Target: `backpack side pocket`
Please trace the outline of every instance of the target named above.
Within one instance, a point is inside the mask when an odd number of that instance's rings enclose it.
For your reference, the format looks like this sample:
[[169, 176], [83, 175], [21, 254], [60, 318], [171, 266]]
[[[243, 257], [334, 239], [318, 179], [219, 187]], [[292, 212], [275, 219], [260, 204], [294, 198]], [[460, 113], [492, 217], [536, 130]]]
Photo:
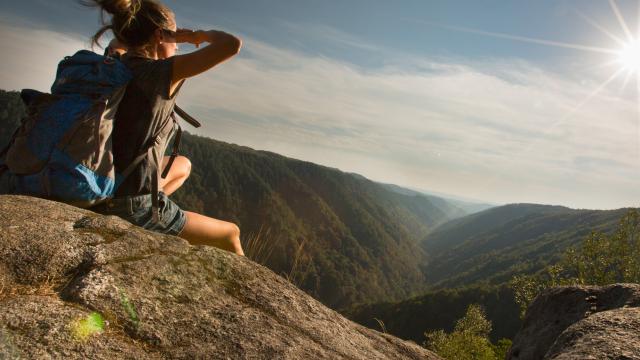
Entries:
[[[7, 150], [5, 163], [11, 173], [18, 175], [26, 175], [35, 174], [41, 171], [49, 160], [53, 145], [39, 134], [41, 126], [47, 126], [42, 119], [47, 116], [47, 114], [50, 110], [50, 105], [56, 101], [57, 97], [49, 94], [43, 94], [39, 99], [29, 106], [29, 111], [26, 117], [22, 121], [22, 125], [17, 131], [14, 137], [11, 145]], [[45, 131], [46, 136], [51, 134]]]

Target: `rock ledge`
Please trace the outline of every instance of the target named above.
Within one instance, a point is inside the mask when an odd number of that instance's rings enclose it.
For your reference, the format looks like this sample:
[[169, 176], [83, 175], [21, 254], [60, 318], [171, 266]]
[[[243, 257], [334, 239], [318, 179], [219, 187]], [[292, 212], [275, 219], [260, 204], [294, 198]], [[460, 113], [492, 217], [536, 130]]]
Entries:
[[[20, 196], [0, 196], [0, 358], [79, 358], [106, 359], [123, 358], [194, 359], [439, 359], [436, 355], [417, 345], [357, 325], [324, 306], [269, 270], [244, 258], [209, 247], [195, 247], [176, 237], [152, 233], [136, 227], [116, 217], [107, 217], [55, 202]], [[86, 321], [94, 311], [105, 323], [87, 325]]]
[[528, 308], [522, 327], [516, 336], [507, 359], [519, 360], [540, 359], [640, 359], [640, 284], [615, 284], [607, 286], [576, 286], [552, 288], [540, 294]]

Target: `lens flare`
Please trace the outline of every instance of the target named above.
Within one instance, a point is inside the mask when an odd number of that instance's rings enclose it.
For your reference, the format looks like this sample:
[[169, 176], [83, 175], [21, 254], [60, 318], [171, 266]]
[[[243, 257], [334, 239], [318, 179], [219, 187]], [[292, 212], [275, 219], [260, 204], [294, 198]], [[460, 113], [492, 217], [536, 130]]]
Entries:
[[97, 334], [101, 334], [105, 329], [106, 323], [101, 314], [94, 312], [85, 317], [74, 321], [71, 325], [71, 331], [75, 339], [82, 341], [86, 341], [92, 336]]
[[629, 43], [628, 43], [619, 51], [618, 56], [618, 61], [626, 70], [637, 73], [640, 73], [640, 41], [635, 40]]

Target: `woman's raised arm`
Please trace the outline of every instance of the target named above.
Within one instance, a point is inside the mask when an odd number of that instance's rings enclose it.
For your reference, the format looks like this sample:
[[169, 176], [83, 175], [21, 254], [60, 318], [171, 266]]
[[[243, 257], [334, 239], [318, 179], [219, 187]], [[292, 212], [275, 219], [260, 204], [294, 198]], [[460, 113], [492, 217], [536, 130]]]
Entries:
[[205, 31], [195, 31], [179, 29], [175, 34], [175, 41], [178, 43], [189, 43], [194, 44], [197, 48], [202, 43], [210, 43], [206, 47], [188, 54], [180, 55], [175, 56], [173, 70], [172, 87], [176, 86], [180, 82], [185, 79], [200, 74], [221, 63], [239, 53], [242, 43], [240, 39], [232, 35], [222, 31], [213, 30]]

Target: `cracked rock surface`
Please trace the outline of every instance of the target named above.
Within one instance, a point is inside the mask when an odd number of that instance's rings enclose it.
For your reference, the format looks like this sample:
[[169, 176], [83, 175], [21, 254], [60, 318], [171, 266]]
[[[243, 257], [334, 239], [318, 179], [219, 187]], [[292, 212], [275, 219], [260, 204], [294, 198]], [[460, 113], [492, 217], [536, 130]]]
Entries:
[[596, 313], [572, 325], [563, 332], [547, 353], [546, 358], [555, 360], [584, 359], [640, 359], [640, 308], [623, 308]]
[[[0, 358], [139, 359], [439, 359], [436, 355], [417, 345], [357, 325], [324, 306], [273, 272], [245, 258], [206, 246], [192, 246], [180, 238], [145, 231], [113, 216], [107, 217], [59, 203], [28, 197], [0, 195]], [[84, 337], [82, 321], [96, 312], [104, 320], [99, 329]]]
[[528, 308], [521, 328], [514, 340], [507, 359], [517, 360], [552, 359], [640, 359], [640, 284], [615, 284], [607, 286], [573, 286], [552, 288], [545, 291], [537, 297]]

